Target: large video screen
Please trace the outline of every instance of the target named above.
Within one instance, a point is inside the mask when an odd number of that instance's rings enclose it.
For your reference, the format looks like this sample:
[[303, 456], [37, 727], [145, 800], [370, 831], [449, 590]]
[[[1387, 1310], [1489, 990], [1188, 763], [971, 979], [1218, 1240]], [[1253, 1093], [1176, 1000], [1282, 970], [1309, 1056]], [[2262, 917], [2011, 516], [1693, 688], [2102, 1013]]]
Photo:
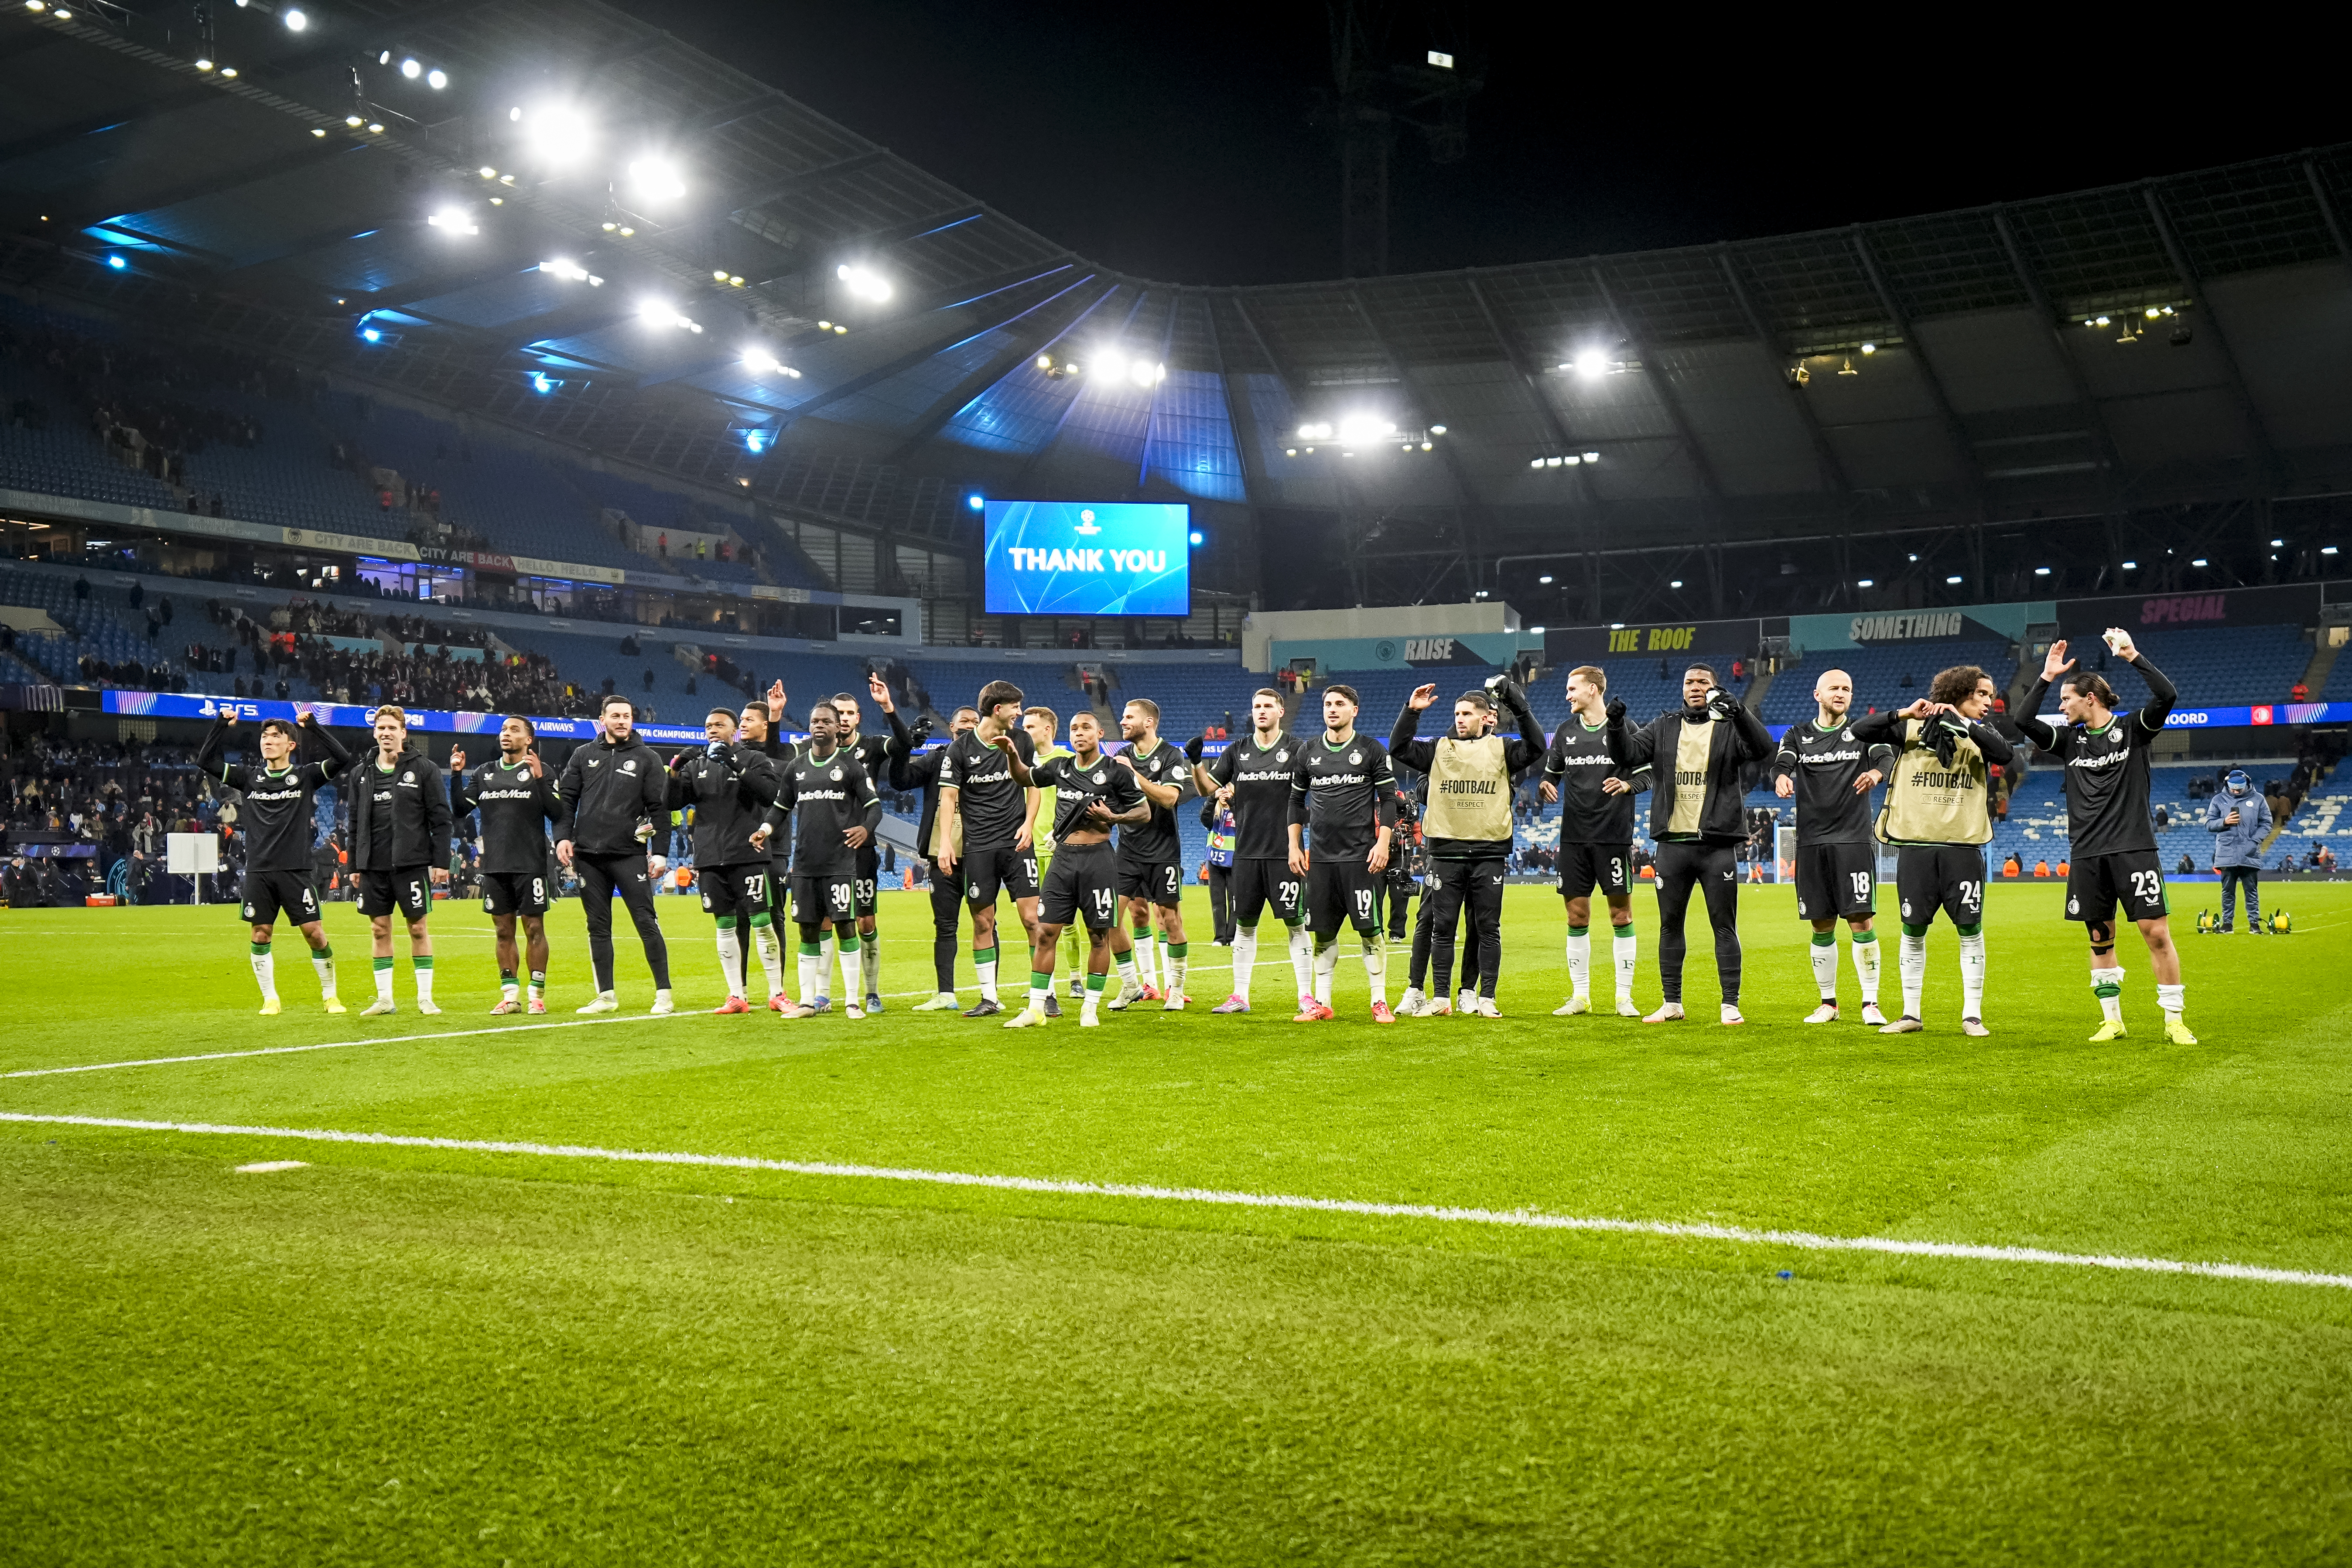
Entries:
[[986, 613], [1000, 615], [1125, 616], [1183, 616], [1190, 615], [1190, 506], [1183, 504], [989, 500], [985, 506], [984, 590]]

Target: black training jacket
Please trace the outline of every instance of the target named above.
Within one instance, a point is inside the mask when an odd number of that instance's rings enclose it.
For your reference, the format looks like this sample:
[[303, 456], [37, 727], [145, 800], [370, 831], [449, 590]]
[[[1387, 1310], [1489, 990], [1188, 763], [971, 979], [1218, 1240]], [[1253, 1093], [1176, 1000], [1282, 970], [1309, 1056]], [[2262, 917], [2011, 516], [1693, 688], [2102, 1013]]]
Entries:
[[[1747, 838], [1740, 774], [1745, 764], [1772, 755], [1776, 744], [1765, 724], [1743, 705], [1735, 703], [1728, 720], [1713, 723], [1706, 765], [1696, 786], [1705, 791], [1697, 839], [1707, 844], [1736, 844]], [[1679, 708], [1664, 713], [1640, 730], [1629, 730], [1622, 710], [1611, 719], [1606, 735], [1611, 758], [1619, 767], [1652, 767], [1650, 831], [1653, 838], [1664, 839], [1683, 781], [1677, 778], [1678, 742], [1689, 711]], [[1696, 721], [1707, 721], [1701, 709]]]
[[647, 847], [635, 837], [638, 825], [651, 818], [658, 829], [669, 821], [667, 801], [667, 778], [662, 759], [633, 733], [628, 741], [616, 746], [604, 735], [574, 750], [567, 763], [557, 789], [571, 822], [574, 852], [601, 855], [643, 852]]
[[[343, 773], [341, 782], [351, 797], [351, 867], [355, 870], [385, 871], [419, 867], [446, 866], [450, 851], [453, 816], [441, 768], [425, 756], [412, 752], [401, 754], [389, 775], [380, 771], [378, 753], [372, 748]], [[393, 849], [389, 862], [377, 865], [373, 833], [376, 795], [389, 786]]]

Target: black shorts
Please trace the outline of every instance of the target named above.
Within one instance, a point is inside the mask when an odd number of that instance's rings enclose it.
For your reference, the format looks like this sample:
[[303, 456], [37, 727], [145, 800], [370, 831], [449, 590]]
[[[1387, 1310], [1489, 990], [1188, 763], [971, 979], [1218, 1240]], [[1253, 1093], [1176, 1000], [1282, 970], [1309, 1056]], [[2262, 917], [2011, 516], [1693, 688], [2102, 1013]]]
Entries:
[[2066, 920], [2103, 925], [2111, 922], [2119, 903], [2126, 918], [2135, 921], [2165, 918], [2169, 910], [2158, 851], [2136, 850], [2079, 858], [2070, 861]]
[[837, 923], [853, 920], [855, 879], [850, 875], [815, 876], [794, 874], [791, 879], [792, 919], [795, 923], [810, 927], [830, 920]]
[[393, 870], [364, 870], [357, 873], [359, 912], [369, 917], [389, 915], [396, 909], [409, 921], [425, 919], [432, 902], [429, 868], [421, 866]]
[[493, 915], [543, 915], [549, 908], [548, 885], [544, 875], [530, 873], [506, 873], [486, 872], [481, 875], [485, 911]]
[[861, 919], [875, 917], [877, 906], [877, 891], [881, 860], [880, 850], [872, 837], [857, 850], [854, 880], [855, 914]]
[[1173, 862], [1154, 863], [1128, 860], [1122, 857], [1118, 868], [1118, 892], [1120, 897], [1140, 900], [1166, 908], [1181, 907], [1182, 884], [1181, 868]]
[[1077, 918], [1091, 931], [1103, 931], [1115, 924], [1119, 875], [1112, 846], [1106, 844], [1060, 845], [1050, 858], [1039, 914], [1041, 923], [1066, 927]]
[[1898, 847], [1896, 880], [1900, 918], [1906, 923], [1924, 926], [1931, 922], [1939, 908], [1957, 926], [1982, 922], [1985, 860], [1981, 847], [1970, 845], [1937, 845]]
[[1562, 843], [1559, 847], [1559, 890], [1564, 899], [1586, 898], [1596, 889], [1608, 896], [1629, 895], [1633, 874], [1631, 842], [1621, 844]]
[[1343, 921], [1352, 925], [1361, 935], [1375, 935], [1380, 930], [1378, 890], [1382, 877], [1369, 870], [1361, 855], [1352, 854], [1311, 858], [1307, 883], [1307, 910], [1310, 928], [1320, 937], [1335, 933]]
[[1038, 861], [1034, 851], [1007, 847], [970, 851], [956, 862], [956, 870], [963, 883], [967, 900], [974, 906], [994, 906], [1001, 889], [1017, 900], [1038, 897]]
[[267, 871], [247, 869], [243, 879], [241, 916], [250, 925], [274, 925], [281, 910], [295, 926], [317, 922], [321, 918], [318, 898], [309, 875], [300, 871]]
[[1799, 917], [1810, 921], [1843, 918], [1850, 920], [1868, 917], [1874, 913], [1875, 847], [1870, 843], [1814, 845], [1798, 844], [1794, 868]]
[[720, 916], [747, 916], [769, 910], [771, 868], [765, 860], [697, 869], [697, 884], [704, 910]]
[[1297, 924], [1302, 916], [1305, 879], [1290, 869], [1286, 859], [1237, 858], [1229, 873], [1229, 890], [1234, 923], [1242, 929], [1255, 929], [1266, 904], [1271, 903], [1277, 918], [1286, 924]]

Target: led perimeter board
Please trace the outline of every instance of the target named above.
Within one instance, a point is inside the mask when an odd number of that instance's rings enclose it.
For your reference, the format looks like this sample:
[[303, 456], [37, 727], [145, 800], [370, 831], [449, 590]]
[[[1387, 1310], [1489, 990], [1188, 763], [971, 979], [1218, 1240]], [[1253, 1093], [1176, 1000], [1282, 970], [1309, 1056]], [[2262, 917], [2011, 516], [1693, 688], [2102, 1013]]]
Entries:
[[1183, 616], [1190, 615], [1190, 508], [1182, 504], [990, 500], [985, 503], [984, 592], [986, 613], [997, 615], [1129, 616]]

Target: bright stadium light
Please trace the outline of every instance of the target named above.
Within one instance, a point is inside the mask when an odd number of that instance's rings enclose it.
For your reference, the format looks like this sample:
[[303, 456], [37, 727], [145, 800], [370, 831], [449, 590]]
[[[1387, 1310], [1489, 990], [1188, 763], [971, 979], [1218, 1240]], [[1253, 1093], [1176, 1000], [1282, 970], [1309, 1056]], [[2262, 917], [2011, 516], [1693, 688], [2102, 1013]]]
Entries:
[[585, 114], [567, 105], [533, 108], [527, 115], [520, 109], [510, 111], [510, 118], [523, 124], [525, 138], [534, 153], [548, 163], [559, 164], [572, 163], [588, 155], [594, 144], [596, 132]]
[[746, 351], [742, 360], [744, 366], [753, 374], [760, 375], [780, 374], [792, 378], [801, 378], [802, 372], [783, 364], [764, 349], [755, 347]]
[[[2120, 563], [2122, 570], [2137, 570], [2137, 562], [2127, 560]], [[2324, 554], [2331, 552], [2323, 552]]]
[[1554, 582], [1554, 577], [1549, 574], [1540, 575], [1538, 580], [1540, 584], [1549, 585]]
[[632, 187], [639, 196], [658, 200], [676, 200], [687, 195], [687, 187], [676, 168], [666, 160], [655, 156], [631, 162], [627, 170]]
[[428, 225], [450, 233], [470, 236], [478, 234], [478, 227], [469, 214], [461, 208], [447, 207], [435, 213], [428, 217]]
[[2194, 568], [2205, 568], [2209, 563], [2207, 558], [2193, 558], [2190, 563]]
[[1393, 422], [1381, 419], [1374, 416], [1360, 414], [1344, 417], [1338, 426], [1339, 438], [1345, 443], [1360, 444], [1382, 437], [1396, 435], [1396, 427]]
[[400, 72], [406, 79], [414, 79], [420, 76], [422, 68], [418, 61], [413, 58], [404, 58], [400, 65]]
[[1874, 586], [1874, 579], [1871, 578], [1857, 579], [1857, 586], [1866, 588]]
[[307, 28], [309, 19], [304, 12], [298, 8], [289, 8], [280, 13], [280, 19], [283, 26], [290, 31], [299, 33]]
[[1963, 578], [1959, 575], [1948, 575], [1946, 579], [1947, 584], [1950, 585], [1956, 585], [1963, 583]]
[[542, 261], [538, 266], [539, 270], [572, 281], [585, 281], [593, 287], [601, 287], [604, 281], [601, 277], [592, 274], [583, 266], [567, 258], [559, 258]]
[[1669, 587], [1675, 589], [1678, 589], [1682, 588], [1684, 584], [1682, 579], [1670, 580]]
[[2034, 574], [2038, 576], [2048, 576], [2052, 574], [2052, 569], [2045, 566], [2034, 568]]
[[119, 270], [127, 268], [127, 261], [121, 255], [110, 255], [106, 259], [106, 264], [110, 268]]
[[445, 72], [437, 68], [428, 72], [425, 78], [428, 87], [435, 90], [440, 90], [446, 88], [448, 79]]
[[541, 372], [533, 374], [530, 384], [535, 392], [543, 395], [551, 394], [559, 384]]
[[1597, 378], [1608, 373], [1611, 363], [1603, 351], [1596, 348], [1589, 348], [1578, 352], [1571, 362], [1572, 368], [1577, 374], [1589, 379]]
[[847, 285], [850, 292], [859, 298], [877, 302], [887, 300], [894, 291], [889, 282], [866, 266], [844, 263], [836, 268], [836, 277]]
[[984, 509], [985, 501], [982, 494], [976, 492], [967, 495], [966, 503], [969, 509], [975, 510], [981, 510]]
[[649, 325], [670, 327], [699, 333], [704, 330], [701, 326], [682, 314], [666, 301], [649, 298], [642, 302], [639, 309], [640, 318]]
[[2336, 556], [2338, 552], [2338, 547], [2332, 545], [2321, 547], [2319, 553], [2325, 556]]
[[1198, 530], [1192, 530], [1189, 534], [1189, 542], [1195, 547], [1204, 543], [1204, 535], [1202, 531]]
[[1298, 429], [1298, 437], [1304, 440], [1322, 440], [1330, 438], [1333, 434], [1333, 426], [1328, 423], [1311, 423], [1303, 425]]

